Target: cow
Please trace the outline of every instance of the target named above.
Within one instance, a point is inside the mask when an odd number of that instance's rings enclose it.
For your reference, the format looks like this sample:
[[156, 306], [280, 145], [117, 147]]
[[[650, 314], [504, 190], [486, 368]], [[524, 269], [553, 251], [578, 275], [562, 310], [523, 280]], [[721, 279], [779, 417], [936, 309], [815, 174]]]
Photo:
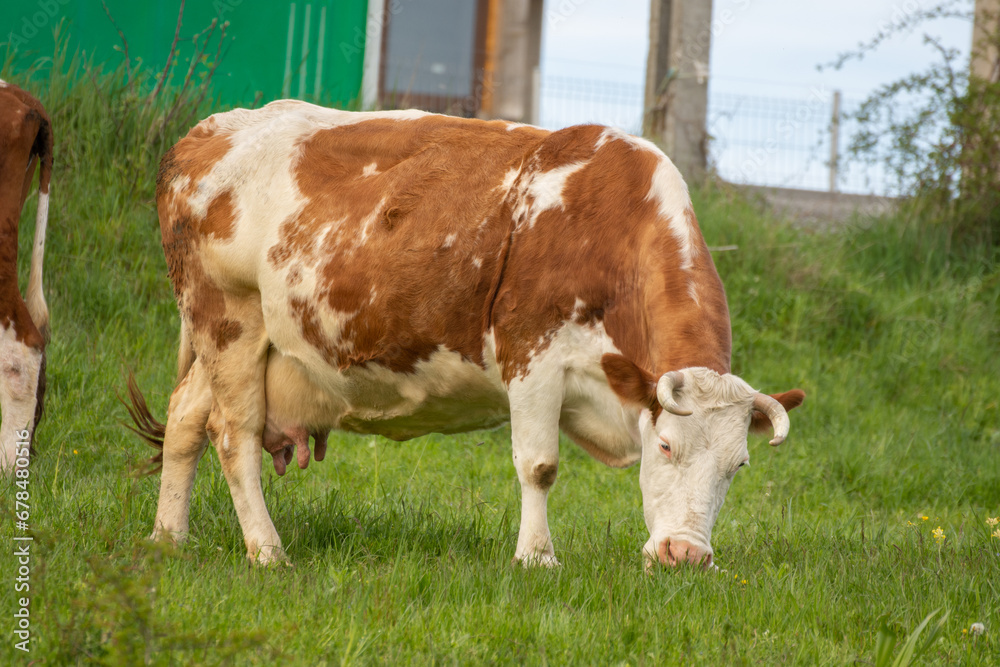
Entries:
[[[45, 386], [45, 349], [49, 336], [49, 312], [44, 298], [42, 278], [44, 249], [49, 205], [49, 190], [53, 161], [53, 136], [49, 116], [36, 98], [15, 85], [0, 80], [0, 420], [0, 473], [8, 474], [27, 464], [27, 455], [33, 441], [34, 431], [42, 415]], [[19, 224], [22, 208], [32, 185], [36, 165], [39, 166], [39, 194], [34, 241], [26, 293], [23, 299], [19, 288], [17, 267]]]
[[648, 564], [712, 564], [711, 530], [733, 476], [748, 460], [747, 433], [773, 428], [775, 446], [789, 431], [788, 410], [803, 402], [802, 390], [767, 396], [730, 373], [731, 333], [726, 297], [678, 170], [655, 145], [612, 128], [586, 124], [552, 132], [523, 124], [456, 118], [415, 111], [350, 112], [281, 100], [256, 110], [236, 109], [204, 119], [163, 156], [156, 196], [164, 253], [181, 320], [178, 372], [165, 426], [153, 419], [137, 387], [130, 393], [135, 429], [161, 449], [162, 473], [153, 539], [180, 541], [188, 534], [189, 505], [197, 464], [209, 440], [215, 445], [242, 529], [249, 559], [262, 564], [286, 560], [261, 492], [262, 451], [271, 451], [280, 473], [295, 449], [300, 467], [309, 462], [309, 437], [320, 460], [331, 428], [405, 440], [431, 432], [456, 433], [510, 423], [513, 461], [522, 491], [520, 526], [514, 560], [527, 565], [557, 565], [545, 507], [557, 474], [560, 430], [597, 460], [618, 468], [641, 462], [639, 476], [649, 540], [642, 549]]

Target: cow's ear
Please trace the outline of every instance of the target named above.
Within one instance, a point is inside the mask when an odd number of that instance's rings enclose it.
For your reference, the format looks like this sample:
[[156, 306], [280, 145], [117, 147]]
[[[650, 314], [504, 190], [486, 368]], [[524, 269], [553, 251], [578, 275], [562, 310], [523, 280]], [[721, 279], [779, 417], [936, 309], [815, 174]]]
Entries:
[[[799, 406], [803, 403], [805, 396], [805, 392], [800, 389], [794, 389], [783, 393], [769, 395], [782, 405], [787, 412]], [[772, 427], [770, 420], [767, 415], [758, 410], [753, 410], [751, 419], [750, 430], [751, 433], [769, 433]]]
[[621, 355], [615, 354], [606, 354], [602, 356], [601, 365], [607, 377], [609, 385], [623, 403], [653, 410], [658, 405], [656, 395], [656, 378], [649, 373]]

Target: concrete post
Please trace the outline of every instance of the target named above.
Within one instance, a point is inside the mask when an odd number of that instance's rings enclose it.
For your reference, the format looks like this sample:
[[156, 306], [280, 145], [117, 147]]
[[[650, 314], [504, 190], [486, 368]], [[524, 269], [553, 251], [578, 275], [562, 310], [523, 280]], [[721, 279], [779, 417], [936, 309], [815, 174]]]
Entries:
[[704, 178], [708, 160], [708, 136], [706, 128], [710, 46], [711, 38], [712, 0], [651, 0], [650, 36], [645, 94], [644, 134], [662, 146], [686, 179], [697, 182]]
[[994, 83], [1000, 80], [1000, 51], [998, 43], [1000, 36], [1000, 0], [976, 0], [975, 6], [970, 73], [975, 76]]
[[487, 113], [493, 117], [524, 122], [537, 122], [537, 118], [532, 118], [532, 110], [538, 107], [534, 99], [533, 73], [540, 65], [541, 39], [543, 8], [543, 0], [508, 0], [500, 4], [499, 30], [495, 69], [491, 77], [492, 87], [490, 93], [491, 108]]

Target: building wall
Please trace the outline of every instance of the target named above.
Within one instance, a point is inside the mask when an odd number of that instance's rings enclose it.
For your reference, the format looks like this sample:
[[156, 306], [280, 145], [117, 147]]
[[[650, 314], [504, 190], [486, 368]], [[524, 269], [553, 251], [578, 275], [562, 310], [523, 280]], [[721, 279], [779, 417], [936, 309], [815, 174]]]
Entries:
[[[215, 76], [214, 91], [229, 105], [249, 104], [259, 95], [262, 103], [288, 95], [340, 106], [353, 106], [360, 95], [365, 45], [367, 0], [334, 0], [291, 3], [283, 0], [199, 0], [187, 1], [180, 35], [184, 39], [209, 26], [212, 20], [228, 21], [227, 35], [232, 38], [225, 56]], [[61, 20], [69, 37], [69, 53], [81, 48], [96, 64], [112, 70], [122, 62], [120, 37], [97, 0], [4, 0], [0, 5], [0, 40], [16, 47], [15, 69], [53, 54], [53, 32]], [[104, 0], [127, 40], [130, 58], [141, 59], [141, 66], [158, 73], [165, 63], [175, 32], [180, 0]], [[183, 47], [173, 83], [182, 79], [192, 49], [189, 44]], [[295, 19], [289, 42], [290, 17]], [[305, 26], [308, 12], [308, 35]]]

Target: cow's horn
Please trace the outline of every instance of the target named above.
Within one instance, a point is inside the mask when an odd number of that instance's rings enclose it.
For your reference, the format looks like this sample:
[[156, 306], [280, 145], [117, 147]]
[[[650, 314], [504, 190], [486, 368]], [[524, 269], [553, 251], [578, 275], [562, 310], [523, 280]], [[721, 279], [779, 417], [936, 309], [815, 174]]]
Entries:
[[770, 443], [773, 447], [782, 443], [788, 435], [790, 424], [789, 418], [785, 409], [777, 400], [770, 396], [762, 393], [757, 393], [754, 398], [753, 407], [766, 415], [772, 424], [774, 436]]
[[657, 383], [657, 397], [661, 405], [666, 411], [679, 416], [688, 416], [692, 414], [691, 411], [682, 409], [676, 402], [673, 397], [673, 391], [682, 387], [684, 383], [684, 377], [682, 373], [678, 371], [671, 371], [664, 374]]

